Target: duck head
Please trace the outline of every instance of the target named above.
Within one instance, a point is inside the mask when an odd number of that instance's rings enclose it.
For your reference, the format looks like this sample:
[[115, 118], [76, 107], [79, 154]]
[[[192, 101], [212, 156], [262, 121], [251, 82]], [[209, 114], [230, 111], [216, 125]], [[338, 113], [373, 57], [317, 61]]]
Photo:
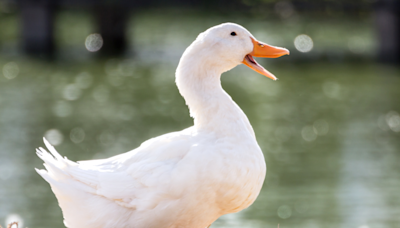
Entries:
[[240, 64], [244, 64], [255, 71], [274, 80], [278, 79], [274, 75], [257, 63], [253, 57], [274, 58], [289, 54], [288, 50], [284, 48], [272, 46], [259, 41], [247, 30], [243, 27], [237, 24], [231, 23], [225, 23], [212, 27], [200, 34], [194, 42], [188, 47], [183, 56], [196, 56], [196, 59], [201, 58], [204, 63], [218, 70], [222, 73], [231, 69]]

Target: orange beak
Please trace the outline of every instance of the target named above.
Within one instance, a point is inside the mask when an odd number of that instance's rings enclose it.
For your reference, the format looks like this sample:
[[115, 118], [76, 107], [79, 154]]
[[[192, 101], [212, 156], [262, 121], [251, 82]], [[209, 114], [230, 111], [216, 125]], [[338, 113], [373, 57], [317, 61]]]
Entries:
[[284, 55], [289, 55], [289, 51], [288, 50], [284, 48], [271, 46], [264, 43], [258, 41], [251, 37], [250, 38], [254, 46], [253, 51], [245, 56], [245, 57], [242, 62], [244, 64], [255, 71], [274, 80], [278, 79], [271, 73], [264, 68], [255, 61], [253, 57], [273, 58], [277, 58]]

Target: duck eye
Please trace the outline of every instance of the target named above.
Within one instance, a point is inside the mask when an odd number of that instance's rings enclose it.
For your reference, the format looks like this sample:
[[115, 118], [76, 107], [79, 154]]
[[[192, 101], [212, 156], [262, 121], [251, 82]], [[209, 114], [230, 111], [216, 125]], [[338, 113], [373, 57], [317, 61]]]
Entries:
[[232, 36], [236, 36], [237, 34], [235, 32], [231, 32], [230, 36], [231, 35]]

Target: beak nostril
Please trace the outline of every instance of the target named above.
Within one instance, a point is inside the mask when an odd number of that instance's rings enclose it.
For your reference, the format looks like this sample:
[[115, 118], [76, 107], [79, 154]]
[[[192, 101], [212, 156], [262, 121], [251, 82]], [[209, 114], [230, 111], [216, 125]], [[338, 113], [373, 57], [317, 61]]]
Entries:
[[264, 46], [262, 43], [258, 43], [258, 44], [260, 47], [264, 47]]

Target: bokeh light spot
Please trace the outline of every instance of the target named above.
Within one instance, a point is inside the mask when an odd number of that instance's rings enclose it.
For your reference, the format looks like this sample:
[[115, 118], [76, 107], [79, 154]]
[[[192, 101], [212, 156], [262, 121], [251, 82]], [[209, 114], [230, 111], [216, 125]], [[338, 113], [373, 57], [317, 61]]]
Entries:
[[62, 133], [57, 129], [51, 129], [47, 131], [46, 131], [44, 135], [44, 136], [51, 144], [55, 146], [60, 145], [63, 141], [64, 138]]
[[88, 51], [92, 52], [96, 52], [100, 50], [103, 45], [103, 39], [101, 35], [96, 33], [95, 34], [91, 34], [88, 36], [87, 37], [85, 41], [85, 46]]
[[390, 111], [390, 112], [386, 114], [386, 120], [387, 124], [392, 131], [396, 132], [400, 132], [400, 117], [398, 113], [394, 111]]
[[81, 95], [81, 89], [77, 86], [74, 84], [68, 84], [64, 89], [63, 93], [63, 97], [67, 100], [77, 100]]
[[301, 130], [301, 134], [304, 140], [309, 142], [314, 141], [317, 137], [317, 135], [313, 126], [306, 126]]
[[20, 71], [17, 63], [13, 62], [8, 62], [3, 66], [3, 70], [2, 71], [5, 78], [9, 79], [13, 79], [18, 76], [18, 75]]
[[303, 34], [301, 34], [296, 37], [294, 41], [295, 48], [299, 51], [305, 53], [311, 51], [313, 47], [313, 41], [311, 37], [307, 35]]
[[328, 133], [329, 129], [329, 124], [326, 120], [322, 119], [315, 121], [313, 125], [313, 126], [315, 130], [318, 135], [326, 135]]
[[100, 145], [104, 146], [108, 146], [112, 145], [115, 141], [115, 137], [111, 132], [107, 131], [103, 131], [97, 138], [98, 141]]
[[76, 144], [81, 143], [85, 138], [85, 133], [83, 129], [78, 127], [73, 129], [72, 129], [70, 133], [70, 137], [71, 141], [75, 143]]
[[292, 213], [292, 211], [291, 207], [287, 206], [288, 205], [283, 205], [279, 207], [277, 211], [278, 216], [283, 219], [287, 219], [287, 218], [291, 217]]

